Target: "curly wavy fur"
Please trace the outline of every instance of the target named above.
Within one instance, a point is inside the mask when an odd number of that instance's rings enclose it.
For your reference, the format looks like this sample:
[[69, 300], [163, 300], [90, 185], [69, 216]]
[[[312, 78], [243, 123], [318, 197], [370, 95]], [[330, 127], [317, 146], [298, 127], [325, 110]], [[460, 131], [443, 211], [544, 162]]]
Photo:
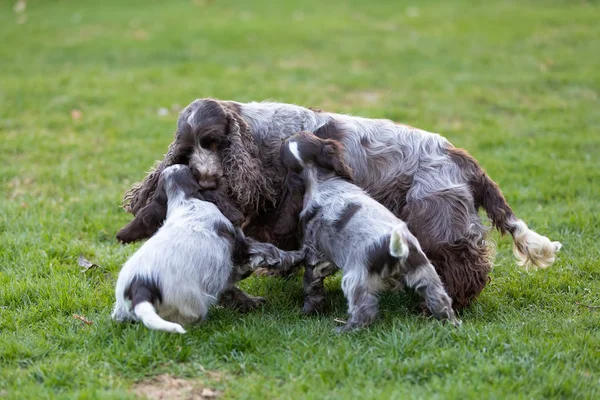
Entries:
[[[272, 173], [264, 169], [258, 155], [259, 151], [253, 140], [247, 124], [234, 108], [212, 99], [204, 99], [193, 102], [181, 112], [174, 141], [170, 146], [162, 161], [158, 163], [142, 182], [134, 185], [124, 196], [123, 205], [125, 210], [135, 215], [151, 200], [155, 193], [160, 173], [168, 166], [179, 163], [190, 163], [190, 168], [198, 170], [201, 166], [193, 164], [190, 159], [194, 150], [200, 142], [201, 137], [212, 136], [224, 146], [214, 149], [222, 159], [220, 163], [230, 194], [242, 209], [248, 212], [256, 212], [267, 204], [276, 202], [276, 192], [272, 184]], [[190, 129], [193, 135], [189, 135]]]
[[[293, 238], [296, 225], [290, 223], [301, 210], [301, 183], [295, 182], [296, 189], [287, 191], [278, 151], [283, 140], [300, 131], [309, 131], [324, 139], [336, 139], [346, 148], [345, 159], [354, 172], [354, 182], [396, 215], [407, 221], [409, 228], [423, 245], [426, 254], [435, 264], [457, 307], [468, 305], [485, 286], [491, 265], [485, 237], [487, 233], [478, 216], [477, 209], [483, 206], [498, 231], [512, 234], [517, 256], [522, 264], [543, 267], [552, 263], [561, 244], [534, 232], [512, 212], [498, 187], [485, 173], [476, 161], [465, 152], [455, 148], [442, 136], [386, 120], [363, 118], [339, 114], [320, 112], [290, 104], [267, 102], [241, 103], [204, 99], [194, 101], [181, 114], [179, 124], [192, 120], [194, 130], [202, 120], [219, 122], [225, 137], [229, 136], [227, 150], [219, 151], [226, 181], [232, 196], [242, 207], [250, 223], [245, 230], [258, 238], [276, 243]], [[127, 210], [135, 213], [146, 204], [156, 185], [156, 171], [127, 193], [125, 200]], [[177, 137], [157, 170], [173, 163]]]

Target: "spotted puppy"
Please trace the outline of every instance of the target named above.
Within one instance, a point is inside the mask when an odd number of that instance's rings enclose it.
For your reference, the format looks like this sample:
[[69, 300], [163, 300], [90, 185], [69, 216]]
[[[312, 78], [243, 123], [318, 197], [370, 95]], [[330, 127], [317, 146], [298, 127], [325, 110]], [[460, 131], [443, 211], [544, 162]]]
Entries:
[[220, 298], [223, 303], [234, 305], [260, 299], [250, 298], [234, 286], [235, 282], [247, 276], [258, 266], [287, 268], [302, 261], [305, 252], [284, 252], [272, 245], [255, 241], [247, 237], [227, 219], [215, 204], [199, 199], [198, 185], [190, 169], [183, 165], [173, 165], [163, 170], [158, 183], [158, 190], [162, 191], [167, 201], [166, 220], [162, 226], [124, 265], [120, 272], [116, 287], [116, 304], [112, 315], [113, 319], [120, 321], [130, 320], [141, 321], [147, 328], [169, 332], [186, 333], [182, 325], [198, 321], [205, 317], [210, 306]]
[[337, 268], [343, 269], [342, 288], [348, 303], [348, 321], [339, 331], [345, 331], [367, 326], [375, 320], [378, 312], [377, 294], [383, 290], [405, 284], [424, 297], [426, 305], [436, 318], [448, 320], [455, 325], [461, 323], [454, 315], [451, 299], [447, 294], [436, 271], [423, 252], [418, 241], [408, 229], [405, 223], [351, 182], [351, 171], [344, 161], [342, 144], [330, 139], [322, 139], [308, 132], [301, 132], [289, 138], [281, 147], [281, 159], [289, 172], [303, 179], [305, 192], [300, 220], [303, 227], [304, 243], [307, 250], [305, 285], [306, 298], [305, 311], [310, 312], [322, 307], [324, 299], [323, 278]]

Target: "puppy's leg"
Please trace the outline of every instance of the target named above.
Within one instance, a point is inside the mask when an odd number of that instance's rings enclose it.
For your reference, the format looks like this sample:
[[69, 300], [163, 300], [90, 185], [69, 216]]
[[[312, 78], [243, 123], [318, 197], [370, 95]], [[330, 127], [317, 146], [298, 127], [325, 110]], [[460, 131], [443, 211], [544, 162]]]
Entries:
[[364, 266], [354, 266], [351, 270], [344, 271], [344, 275], [342, 279], [342, 288], [348, 303], [348, 320], [345, 325], [337, 329], [338, 332], [345, 332], [361, 328], [372, 324], [375, 320], [378, 314], [378, 300], [376, 294], [369, 288], [368, 281], [368, 275]]
[[447, 320], [457, 327], [462, 322], [456, 318], [452, 305], [452, 301], [445, 290], [438, 274], [421, 249], [419, 244], [415, 237], [407, 231], [408, 236], [409, 254], [405, 264], [407, 271], [405, 277], [405, 281], [408, 287], [412, 288], [424, 298], [427, 307], [436, 318], [440, 320]]
[[254, 297], [249, 295], [234, 285], [235, 284], [231, 284], [219, 295], [219, 304], [226, 307], [232, 308], [241, 312], [248, 312], [260, 308], [266, 301], [266, 299], [262, 297]]
[[258, 242], [250, 238], [247, 238], [249, 258], [252, 268], [271, 268], [283, 271], [287, 271], [292, 269], [304, 261], [305, 251], [304, 249], [293, 251], [284, 251], [269, 243]]
[[303, 280], [304, 293], [305, 295], [303, 310], [304, 314], [322, 313], [326, 308], [326, 294], [324, 286], [324, 278], [333, 274], [338, 269], [335, 265], [325, 260], [322, 254], [314, 249], [307, 246], [305, 262], [305, 270]]

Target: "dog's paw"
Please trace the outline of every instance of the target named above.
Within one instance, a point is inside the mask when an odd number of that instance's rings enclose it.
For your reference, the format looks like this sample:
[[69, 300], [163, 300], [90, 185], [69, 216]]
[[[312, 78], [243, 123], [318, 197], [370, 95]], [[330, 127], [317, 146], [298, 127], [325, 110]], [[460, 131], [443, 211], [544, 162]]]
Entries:
[[304, 301], [303, 309], [303, 313], [306, 315], [311, 315], [323, 313], [326, 310], [327, 306], [325, 299], [320, 300], [308, 299]]
[[237, 310], [243, 313], [253, 311], [259, 309], [267, 303], [267, 299], [263, 297], [255, 297], [249, 296], [245, 299], [240, 301], [236, 306]]

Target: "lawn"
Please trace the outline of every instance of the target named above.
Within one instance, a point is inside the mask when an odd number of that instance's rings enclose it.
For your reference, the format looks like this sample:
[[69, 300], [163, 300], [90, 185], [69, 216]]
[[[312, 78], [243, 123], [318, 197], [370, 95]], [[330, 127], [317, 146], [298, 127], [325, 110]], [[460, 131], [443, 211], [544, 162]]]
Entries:
[[[573, 398], [592, 399], [600, 397], [600, 212], [600, 5], [594, 1], [410, 1], [115, 1], [29, 1], [24, 9], [13, 0], [0, 4], [0, 398], [131, 398], [165, 386], [170, 398], [192, 393], [225, 398]], [[336, 318], [345, 318], [345, 301], [336, 276], [327, 283], [331, 311], [319, 317], [303, 317], [301, 279], [248, 278], [241, 287], [270, 301], [263, 309], [246, 315], [215, 307], [206, 323], [181, 336], [152, 332], [139, 325], [116, 325], [109, 318], [119, 266], [139, 247], [118, 245], [113, 235], [132, 217], [119, 208], [122, 195], [167, 150], [180, 108], [198, 96], [243, 101], [270, 99], [370, 117], [388, 118], [445, 135], [457, 146], [467, 148], [497, 181], [515, 212], [537, 231], [564, 244], [556, 264], [546, 270], [528, 271], [518, 268], [510, 250], [510, 240], [493, 234], [497, 253], [490, 283], [472, 307], [462, 313], [463, 326], [457, 330], [420, 315], [418, 300], [410, 293], [383, 295], [381, 319], [367, 330], [341, 336], [334, 333]], [[81, 273], [76, 259], [81, 254], [100, 267]]]

